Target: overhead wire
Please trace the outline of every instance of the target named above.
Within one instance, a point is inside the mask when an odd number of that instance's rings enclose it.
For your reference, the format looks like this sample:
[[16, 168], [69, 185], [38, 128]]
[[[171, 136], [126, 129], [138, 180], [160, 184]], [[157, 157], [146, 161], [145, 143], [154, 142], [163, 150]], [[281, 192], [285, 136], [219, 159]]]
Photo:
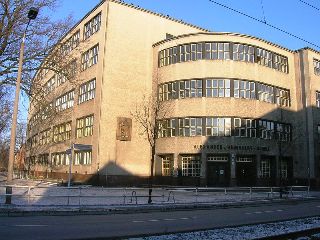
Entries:
[[241, 15], [245, 16], [251, 19], [264, 24], [272, 28], [282, 32], [290, 36], [302, 41], [320, 49], [320, 46], [305, 39], [301, 37], [289, 32], [274, 25], [268, 23], [264, 20], [259, 19], [250, 15], [233, 8], [229, 7], [230, 6], [225, 5], [213, 0], [209, 0], [209, 2], [211, 2], [215, 4], [220, 6], [237, 13]]
[[302, 3], [303, 3], [308, 6], [317, 10], [320, 11], [320, 8], [317, 7], [313, 5], [308, 3], [308, 2], [301, 0], [297, 0], [300, 1]]

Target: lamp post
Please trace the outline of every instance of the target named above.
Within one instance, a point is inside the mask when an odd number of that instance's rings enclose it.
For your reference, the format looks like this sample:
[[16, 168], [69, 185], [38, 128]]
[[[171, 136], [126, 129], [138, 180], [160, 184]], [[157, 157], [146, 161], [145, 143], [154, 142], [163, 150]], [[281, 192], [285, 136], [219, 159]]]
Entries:
[[8, 167], [7, 182], [8, 182], [12, 181], [13, 177], [13, 168], [15, 153], [16, 137], [17, 119], [18, 111], [18, 107], [20, 91], [20, 85], [21, 81], [22, 69], [24, 50], [26, 35], [27, 29], [29, 25], [31, 20], [34, 20], [37, 16], [38, 12], [37, 8], [32, 7], [29, 11], [27, 17], [28, 15], [29, 20], [26, 27], [25, 31], [24, 31], [22, 40], [20, 48], [19, 62], [17, 79], [16, 84], [16, 88], [14, 104], [12, 120], [11, 134], [9, 156]]

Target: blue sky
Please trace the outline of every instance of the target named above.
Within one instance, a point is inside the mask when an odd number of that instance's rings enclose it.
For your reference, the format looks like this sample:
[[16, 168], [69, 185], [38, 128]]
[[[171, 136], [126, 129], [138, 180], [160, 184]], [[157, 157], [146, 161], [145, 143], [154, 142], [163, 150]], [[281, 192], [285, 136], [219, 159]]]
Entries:
[[[294, 50], [308, 46], [320, 50], [320, 48], [296, 39], [269, 27], [264, 24], [257, 22], [239, 14], [222, 7], [207, 0], [123, 0], [128, 3], [132, 3], [141, 7], [179, 19], [181, 19], [185, 21], [213, 31], [231, 32], [235, 32], [247, 34], [262, 38]], [[217, 2], [223, 4], [261, 20], [265, 19], [270, 24], [287, 31], [319, 46], [320, 46], [320, 30], [319, 26], [320, 18], [320, 0], [235, 0], [214, 0]], [[97, 4], [101, 1], [99, 0], [60, 0], [60, 6], [55, 13], [55, 18], [62, 18], [70, 14], [72, 14], [76, 20], [80, 19]], [[318, 10], [306, 5], [303, 1], [319, 9]]]
[[[236, 32], [255, 36], [275, 43], [287, 48], [294, 50], [308, 46], [320, 51], [320, 33], [320, 28], [318, 23], [320, 22], [320, 0], [217, 0], [214, 1], [235, 9], [253, 17], [261, 20], [265, 19], [267, 23], [273, 25], [290, 33], [300, 37], [316, 45], [309, 44], [305, 42], [289, 36], [265, 25], [220, 6], [208, 0], [123, 0], [128, 3], [132, 3], [141, 7], [179, 19], [213, 31], [226, 32]], [[99, 0], [60, 0], [60, 5], [51, 16], [57, 19], [66, 17], [71, 14], [78, 21], [95, 6], [101, 1]], [[22, 113], [26, 111], [28, 106], [27, 100], [23, 99], [21, 109]], [[21, 118], [26, 118], [25, 114], [21, 114]], [[308, 3], [316, 8], [313, 8], [304, 3]]]

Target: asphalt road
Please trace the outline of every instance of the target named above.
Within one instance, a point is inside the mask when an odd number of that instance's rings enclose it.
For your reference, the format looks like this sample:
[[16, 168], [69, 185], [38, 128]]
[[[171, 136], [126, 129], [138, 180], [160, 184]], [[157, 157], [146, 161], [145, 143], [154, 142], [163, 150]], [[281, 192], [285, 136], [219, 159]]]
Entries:
[[149, 234], [162, 234], [170, 232], [189, 231], [205, 229], [211, 229], [229, 226], [235, 226], [267, 222], [314, 216], [320, 216], [320, 199], [319, 201], [288, 203], [284, 204], [275, 203], [271, 205], [251, 206], [233, 208], [179, 211], [141, 213], [127, 214], [97, 215], [57, 216], [40, 216], [18, 217], [0, 217], [0, 239], [30, 239], [34, 240], [39, 239], [43, 240], [50, 239], [79, 239], [102, 238], [118, 238], [132, 236], [139, 236]]

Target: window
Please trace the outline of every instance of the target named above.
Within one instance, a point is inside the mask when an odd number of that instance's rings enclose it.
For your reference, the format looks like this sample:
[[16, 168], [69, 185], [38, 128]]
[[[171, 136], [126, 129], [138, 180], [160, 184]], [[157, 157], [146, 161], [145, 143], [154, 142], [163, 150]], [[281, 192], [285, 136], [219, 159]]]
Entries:
[[200, 177], [201, 167], [201, 160], [200, 156], [196, 155], [189, 155], [185, 156], [182, 156], [182, 176]]
[[98, 56], [99, 46], [98, 44], [96, 45], [87, 51], [82, 54], [81, 59], [81, 69], [82, 71], [85, 70], [90, 67], [96, 64], [97, 64], [98, 60]]
[[198, 97], [202, 97], [202, 80], [187, 80], [183, 81], [179, 81], [179, 94], [180, 98], [189, 98]]
[[272, 86], [260, 83], [257, 83], [258, 93], [258, 98], [260, 101], [264, 101], [270, 103], [274, 103], [274, 87]]
[[262, 159], [264, 160], [261, 160], [260, 164], [261, 176], [263, 178], [269, 178], [271, 177], [270, 166], [270, 160], [266, 159]]
[[41, 115], [41, 119], [44, 120], [45, 120], [49, 117], [52, 116], [53, 108], [53, 103], [52, 102], [48, 103], [45, 107], [44, 106], [40, 114]]
[[56, 111], [59, 112], [67, 109], [73, 107], [74, 103], [74, 90], [72, 90], [57, 98], [55, 102]]
[[216, 155], [210, 155], [207, 157], [207, 161], [222, 162], [227, 162], [228, 160], [228, 156]]
[[199, 60], [203, 59], [203, 43], [198, 43], [197, 44], [193, 44], [191, 45], [192, 57], [191, 55], [192, 60]]
[[279, 71], [286, 73], [288, 73], [288, 62], [287, 57], [282, 56], [275, 53], [273, 53], [273, 68]]
[[159, 132], [159, 137], [172, 137], [176, 136], [176, 119], [167, 119], [159, 121], [159, 128], [160, 134]]
[[234, 118], [234, 136], [239, 137], [250, 137], [255, 138], [256, 136], [256, 120], [252, 119], [246, 119]]
[[39, 141], [38, 134], [36, 134], [32, 136], [30, 141], [32, 141], [30, 143], [31, 147], [34, 147], [38, 145], [38, 139]]
[[79, 89], [79, 94], [78, 103], [80, 104], [84, 102], [88, 101], [95, 98], [96, 78], [92, 80], [87, 82], [81, 85]]
[[288, 177], [288, 162], [283, 160], [281, 162], [281, 178], [283, 179], [287, 179]]
[[77, 60], [73, 59], [75, 60], [73, 60], [67, 65], [67, 69], [65, 70], [69, 79], [74, 78], [76, 76], [78, 68], [77, 64]]
[[258, 48], [256, 49], [257, 53], [257, 62], [258, 64], [272, 68], [272, 52], [271, 52], [264, 49]]
[[56, 77], [57, 86], [59, 86], [66, 82], [66, 76], [64, 74], [58, 73], [60, 74], [56, 74], [55, 78]]
[[231, 136], [231, 118], [223, 118], [207, 117], [206, 120], [206, 136]]
[[320, 108], [320, 92], [316, 91], [316, 107], [319, 108]]
[[320, 61], [316, 59], [313, 59], [314, 70], [314, 74], [320, 76]]
[[63, 44], [61, 48], [62, 48], [61, 50], [63, 55], [67, 55], [68, 54], [79, 45], [80, 41], [80, 30], [79, 30], [76, 32], [64, 43]]
[[51, 92], [55, 89], [55, 75], [52, 77], [45, 83], [44, 88], [44, 93], [47, 94]]
[[282, 123], [276, 123], [276, 129], [277, 139], [281, 141], [288, 142], [291, 140], [291, 125]]
[[51, 154], [51, 164], [52, 166], [69, 165], [69, 155], [64, 152], [56, 152]]
[[53, 142], [58, 143], [56, 142], [61, 142], [67, 140], [69, 140], [71, 137], [71, 122], [66, 122], [68, 123], [63, 123], [59, 125], [53, 127]]
[[260, 138], [265, 139], [273, 139], [274, 137], [274, 122], [266, 120], [259, 120], [259, 134]]
[[205, 43], [205, 59], [217, 60], [229, 60], [230, 58], [230, 43], [213, 42], [211, 43]]
[[230, 97], [230, 80], [228, 79], [207, 79], [206, 82], [206, 96], [209, 97]]
[[88, 165], [92, 163], [92, 150], [88, 150], [84, 151], [79, 151], [75, 152], [74, 166], [75, 165]]
[[255, 84], [254, 82], [239, 80], [234, 80], [234, 97], [237, 98], [255, 99], [256, 98], [255, 89]]
[[290, 91], [288, 90], [277, 88], [275, 88], [276, 92], [276, 103], [281, 106], [289, 107], [291, 105], [290, 100]]
[[90, 36], [99, 31], [101, 24], [101, 13], [99, 13], [85, 24], [84, 29], [84, 39], [88, 39]]
[[41, 145], [45, 145], [50, 143], [51, 141], [51, 129], [46, 129], [48, 130], [45, 130], [41, 132], [40, 131], [39, 138], [39, 144]]
[[162, 176], [172, 176], [173, 174], [173, 155], [163, 155], [165, 156], [161, 156], [162, 164]]
[[202, 118], [179, 118], [179, 136], [201, 136], [202, 134]]
[[84, 117], [83, 118], [77, 119], [76, 126], [76, 137], [78, 138], [90, 136], [93, 134], [93, 128], [94, 116], [92, 115]]
[[253, 162], [253, 157], [249, 156], [251, 157], [247, 156], [238, 156], [236, 160], [236, 162]]
[[233, 60], [237, 61], [254, 62], [254, 47], [252, 46], [247, 45], [243, 44], [233, 44]]
[[42, 154], [38, 155], [38, 162], [37, 160], [38, 165], [47, 166], [49, 165], [49, 154], [45, 153], [46, 154]]
[[178, 98], [178, 82], [171, 82], [169, 83], [161, 84], [159, 88], [159, 100], [162, 101], [174, 99]]

